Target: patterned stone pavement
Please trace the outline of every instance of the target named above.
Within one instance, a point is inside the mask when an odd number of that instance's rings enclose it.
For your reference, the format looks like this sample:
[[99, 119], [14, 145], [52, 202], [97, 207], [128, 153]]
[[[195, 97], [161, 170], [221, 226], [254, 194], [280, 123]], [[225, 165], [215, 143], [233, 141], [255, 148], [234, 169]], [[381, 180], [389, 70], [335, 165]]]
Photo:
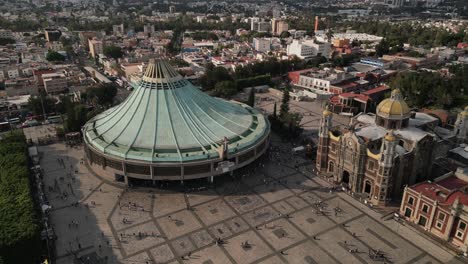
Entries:
[[[195, 183], [183, 189], [171, 187], [157, 189], [139, 188], [126, 190], [121, 186], [103, 180], [90, 172], [82, 161], [83, 153], [81, 148], [67, 148], [62, 143], [39, 147], [42, 158], [41, 164], [45, 172], [44, 180], [50, 201], [53, 207], [50, 216], [57, 235], [56, 246], [57, 263], [76, 263], [75, 258], [100, 259], [101, 263], [197, 263], [201, 264], [236, 263], [461, 263], [450, 254], [436, 245], [390, 220], [380, 220], [380, 215], [343, 193], [330, 192], [328, 184], [312, 174], [312, 165], [301, 158], [290, 155], [290, 146], [269, 154], [275, 162], [264, 161], [236, 173], [236, 178], [229, 176], [215, 178], [215, 185], [207, 189], [201, 188], [206, 182]], [[385, 258], [372, 259], [369, 250], [380, 250]], [[282, 146], [277, 142], [273, 142], [273, 146]]]

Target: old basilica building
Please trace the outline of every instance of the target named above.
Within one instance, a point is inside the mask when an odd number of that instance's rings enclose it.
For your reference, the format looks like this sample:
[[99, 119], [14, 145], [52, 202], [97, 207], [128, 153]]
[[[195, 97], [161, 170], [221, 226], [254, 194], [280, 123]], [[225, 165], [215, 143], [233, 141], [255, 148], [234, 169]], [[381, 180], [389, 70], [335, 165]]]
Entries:
[[392, 91], [391, 97], [382, 101], [377, 107], [376, 114], [368, 113], [362, 113], [352, 118], [348, 127], [344, 129], [333, 128], [332, 121], [333, 114], [329, 110], [324, 111], [320, 126], [316, 165], [319, 174], [338, 184], [344, 185], [349, 191], [376, 205], [384, 205], [391, 201], [397, 201], [401, 199], [405, 186], [414, 184], [428, 179], [432, 163], [435, 159], [445, 156], [451, 148], [460, 143], [466, 142], [468, 129], [468, 108], [459, 115], [453, 131], [438, 126], [438, 119], [428, 114], [410, 111], [400, 91], [397, 89]]

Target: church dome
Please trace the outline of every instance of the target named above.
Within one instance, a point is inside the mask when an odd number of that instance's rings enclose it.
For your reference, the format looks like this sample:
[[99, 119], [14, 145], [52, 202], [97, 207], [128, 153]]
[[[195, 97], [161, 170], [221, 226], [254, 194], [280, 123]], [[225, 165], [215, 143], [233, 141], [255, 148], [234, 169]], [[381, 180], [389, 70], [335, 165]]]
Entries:
[[327, 109], [329, 108], [326, 108], [323, 112], [323, 116], [326, 117], [332, 115], [332, 112]]
[[394, 89], [391, 94], [391, 97], [382, 101], [377, 107], [377, 115], [383, 118], [390, 119], [395, 119], [399, 120], [409, 118], [410, 114], [410, 110], [408, 106], [404, 100], [402, 95], [399, 89]]
[[468, 115], [468, 106], [467, 106], [463, 109], [465, 110], [460, 113], [465, 117], [467, 117]]
[[386, 140], [390, 142], [392, 142], [396, 140], [395, 136], [394, 135], [393, 130], [390, 130], [385, 136], [385, 140]]

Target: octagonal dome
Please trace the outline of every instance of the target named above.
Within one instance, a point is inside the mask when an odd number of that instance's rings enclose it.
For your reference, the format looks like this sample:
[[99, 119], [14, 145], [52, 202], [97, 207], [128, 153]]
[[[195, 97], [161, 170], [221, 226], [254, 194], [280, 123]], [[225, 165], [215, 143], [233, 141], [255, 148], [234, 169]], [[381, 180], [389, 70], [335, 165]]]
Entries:
[[399, 89], [394, 89], [391, 94], [391, 97], [384, 100], [377, 106], [377, 115], [384, 118], [391, 119], [402, 119], [409, 118], [410, 114], [410, 110], [407, 104], [404, 100], [402, 95]]

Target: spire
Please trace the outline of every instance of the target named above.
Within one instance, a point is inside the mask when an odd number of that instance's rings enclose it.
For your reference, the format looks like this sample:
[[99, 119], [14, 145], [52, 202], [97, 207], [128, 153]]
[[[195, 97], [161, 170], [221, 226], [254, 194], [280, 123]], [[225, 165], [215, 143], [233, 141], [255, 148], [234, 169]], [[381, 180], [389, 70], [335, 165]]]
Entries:
[[327, 106], [323, 112], [323, 115], [320, 124], [320, 129], [319, 136], [322, 137], [328, 137], [328, 133], [332, 125], [332, 116], [333, 118], [332, 112], [328, 110], [328, 104]]
[[156, 60], [154, 59], [150, 59], [147, 67], [142, 79], [149, 83], [166, 83], [182, 79], [182, 77], [167, 61], [160, 59]]

